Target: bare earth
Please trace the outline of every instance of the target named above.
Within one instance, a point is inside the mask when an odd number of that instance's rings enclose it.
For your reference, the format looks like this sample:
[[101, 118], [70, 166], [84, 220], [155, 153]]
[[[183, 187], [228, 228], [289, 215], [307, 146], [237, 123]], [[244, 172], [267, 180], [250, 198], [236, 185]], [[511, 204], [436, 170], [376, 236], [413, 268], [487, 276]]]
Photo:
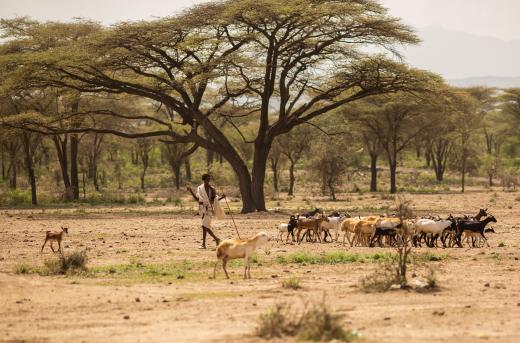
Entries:
[[[377, 268], [377, 263], [351, 263], [332, 265], [279, 264], [276, 257], [304, 250], [315, 253], [348, 250], [339, 243], [297, 245], [271, 241], [266, 252], [262, 248], [257, 254], [262, 266], [252, 265], [252, 280], [242, 280], [243, 266], [236, 264], [231, 266], [231, 280], [226, 280], [221, 269], [216, 280], [209, 279], [215, 254], [213, 241], [206, 251], [197, 250], [200, 243], [199, 218], [191, 214], [163, 214], [169, 208], [159, 207], [160, 211], [141, 209], [149, 214], [131, 213], [123, 209], [76, 211], [7, 210], [0, 213], [0, 342], [209, 342], [261, 341], [253, 335], [258, 317], [277, 303], [286, 302], [300, 306], [306, 301], [326, 301], [335, 312], [342, 314], [345, 328], [358, 331], [365, 342], [520, 342], [520, 202], [516, 201], [517, 193], [474, 192], [466, 194], [410, 195], [417, 212], [443, 215], [477, 212], [479, 207], [486, 207], [497, 217], [496, 234], [489, 234], [491, 248], [475, 249], [449, 249], [417, 248], [414, 253], [430, 252], [449, 255], [441, 261], [424, 262], [436, 269], [441, 291], [421, 294], [411, 291], [393, 291], [381, 294], [365, 293], [359, 289], [359, 280]], [[61, 224], [69, 227], [69, 235], [65, 237], [65, 252], [87, 249], [90, 269], [95, 273], [77, 276], [41, 276], [37, 274], [15, 274], [14, 269], [22, 264], [41, 266], [53, 253], [47, 248], [40, 254], [45, 230], [57, 230]], [[257, 214], [238, 216], [237, 223], [243, 237], [264, 230], [276, 236], [275, 225], [286, 220], [286, 215]], [[338, 206], [376, 207], [392, 202], [368, 195], [359, 200], [357, 194], [351, 203], [315, 203], [326, 208]], [[215, 221], [216, 232], [223, 238], [235, 237], [231, 220]], [[155, 266], [159, 271], [150, 270], [145, 274], [118, 273], [122, 265]], [[282, 288], [281, 281], [290, 277], [300, 277], [303, 288], [297, 291]], [[349, 253], [393, 252], [390, 248], [348, 248]], [[182, 270], [163, 272], [169, 265]]]

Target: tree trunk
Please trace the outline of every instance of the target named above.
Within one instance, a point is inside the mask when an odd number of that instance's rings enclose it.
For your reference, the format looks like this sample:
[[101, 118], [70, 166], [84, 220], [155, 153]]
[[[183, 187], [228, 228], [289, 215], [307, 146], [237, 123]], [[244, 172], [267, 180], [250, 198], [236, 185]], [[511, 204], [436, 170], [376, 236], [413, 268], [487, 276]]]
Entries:
[[329, 182], [328, 185], [328, 187], [330, 191], [331, 196], [333, 201], [337, 201], [335, 191], [333, 183]]
[[10, 173], [9, 188], [15, 190], [17, 187], [17, 163], [16, 158], [15, 156], [11, 156], [10, 159], [10, 168], [9, 166]]
[[279, 158], [275, 158], [271, 157], [270, 160], [270, 164], [273, 175], [273, 184], [274, 190], [275, 192], [279, 192], [278, 181], [278, 166]]
[[213, 162], [214, 158], [214, 152], [211, 150], [207, 149], [206, 152], [206, 165], [208, 169], [209, 169]]
[[397, 192], [396, 181], [396, 177], [397, 161], [392, 162], [389, 164], [390, 170], [390, 193], [392, 193], [392, 194]]
[[465, 191], [465, 183], [466, 165], [466, 159], [464, 156], [462, 160], [461, 171], [461, 192], [464, 193]]
[[443, 181], [444, 169], [441, 165], [437, 165], [437, 167], [435, 169], [436, 179], [438, 182], [442, 182]]
[[26, 132], [23, 132], [22, 136], [23, 138], [23, 143], [25, 159], [25, 165], [27, 170], [28, 180], [31, 187], [31, 201], [32, 205], [37, 205], [37, 197], [36, 180], [34, 170], [32, 154], [31, 149], [31, 143], [30, 138]]
[[143, 168], [143, 169], [140, 175], [140, 180], [141, 188], [142, 192], [145, 192], [145, 182], [146, 168]]
[[78, 154], [79, 140], [77, 134], [71, 134], [70, 155], [70, 168], [71, 188], [74, 201], [75, 200], [79, 200], [79, 187], [78, 164]]
[[184, 163], [185, 165], [185, 171], [186, 179], [190, 181], [192, 180], [192, 176], [190, 160], [191, 159], [187, 158]]
[[377, 160], [378, 156], [376, 155], [371, 155], [371, 175], [370, 192], [377, 192]]
[[252, 173], [252, 188], [251, 190], [255, 206], [257, 211], [267, 211], [265, 204], [264, 186], [268, 155], [271, 146], [271, 142], [265, 142], [265, 140], [257, 140], [255, 143], [255, 149]]
[[174, 179], [175, 183], [175, 187], [178, 191], [180, 189], [181, 177], [181, 166], [179, 165], [177, 165], [173, 167]]
[[295, 162], [292, 160], [290, 160], [289, 175], [289, 187], [288, 194], [289, 196], [293, 196], [294, 194], [295, 176], [294, 169], [295, 171]]
[[488, 174], [489, 186], [490, 188], [493, 187], [494, 183], [493, 185], [493, 174], [489, 173]]
[[86, 178], [85, 171], [83, 171], [82, 174], [82, 182], [83, 196], [83, 200], [86, 200]]
[[53, 141], [55, 145], [60, 166], [62, 174], [62, 178], [65, 190], [65, 200], [70, 202], [73, 198], [73, 194], [71, 188], [71, 184], [68, 171], [68, 160], [67, 153], [68, 137], [66, 134], [62, 141], [58, 136], [53, 136]]
[[1, 169], [2, 181], [5, 180], [6, 176], [5, 158], [5, 153], [3, 149], [2, 148], [1, 155]]
[[427, 148], [425, 152], [426, 167], [429, 168], [431, 165], [432, 154], [431, 149]]

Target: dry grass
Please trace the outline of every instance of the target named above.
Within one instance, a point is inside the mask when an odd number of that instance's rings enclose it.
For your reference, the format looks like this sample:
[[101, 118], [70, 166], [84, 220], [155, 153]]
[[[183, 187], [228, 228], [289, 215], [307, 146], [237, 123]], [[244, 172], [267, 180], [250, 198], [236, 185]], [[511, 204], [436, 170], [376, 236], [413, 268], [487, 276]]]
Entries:
[[351, 332], [344, 330], [341, 324], [341, 316], [333, 314], [324, 301], [318, 303], [304, 306], [303, 311], [299, 313], [291, 310], [291, 306], [284, 304], [278, 304], [272, 309], [264, 314], [260, 315], [259, 324], [256, 331], [256, 335], [265, 339], [280, 338], [286, 336], [291, 337], [295, 337], [303, 341], [349, 341], [354, 337]]

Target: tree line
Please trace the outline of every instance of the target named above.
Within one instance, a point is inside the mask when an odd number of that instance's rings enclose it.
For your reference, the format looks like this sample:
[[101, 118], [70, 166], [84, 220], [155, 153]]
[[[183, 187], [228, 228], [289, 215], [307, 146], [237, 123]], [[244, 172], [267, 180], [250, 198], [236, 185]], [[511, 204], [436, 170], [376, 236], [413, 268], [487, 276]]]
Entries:
[[295, 168], [308, 153], [314, 137], [325, 136], [318, 156], [324, 158], [315, 165], [323, 185], [334, 196], [341, 174], [359, 150], [370, 155], [372, 175], [371, 190], [377, 190], [377, 160], [385, 157], [390, 170], [391, 192], [397, 191], [396, 171], [400, 153], [413, 146], [430, 161], [440, 180], [449, 163], [455, 159], [461, 167], [462, 186], [471, 161], [476, 131], [485, 128], [489, 171], [497, 170], [496, 162], [504, 137], [491, 116], [504, 114], [494, 106], [500, 106], [508, 113], [514, 113], [514, 90], [501, 94], [485, 89], [460, 90], [448, 87], [438, 75], [407, 66], [399, 58], [399, 47], [420, 41], [413, 30], [392, 16], [376, 1], [305, 1], [237, 0], [203, 4], [169, 17], [149, 21], [125, 22], [108, 27], [83, 19], [72, 22], [41, 22], [20, 18], [0, 21], [3, 42], [0, 46], [0, 112], [3, 135], [2, 148], [2, 166], [5, 152], [10, 186], [15, 188], [17, 157], [23, 151], [25, 167], [36, 203], [36, 179], [33, 166], [52, 156], [58, 159], [66, 200], [79, 198], [79, 164], [88, 165], [85, 173], [99, 190], [97, 163], [102, 155], [102, 148], [118, 137], [126, 139], [133, 147], [132, 160], [141, 162], [140, 182], [143, 189], [153, 144], [159, 144], [179, 186], [182, 164], [189, 175], [186, 162], [195, 151], [204, 150], [208, 160], [217, 158], [231, 166], [238, 184], [245, 212], [266, 210], [265, 191], [266, 171], [271, 170], [277, 188], [280, 161], [289, 161], [289, 194], [294, 192]]

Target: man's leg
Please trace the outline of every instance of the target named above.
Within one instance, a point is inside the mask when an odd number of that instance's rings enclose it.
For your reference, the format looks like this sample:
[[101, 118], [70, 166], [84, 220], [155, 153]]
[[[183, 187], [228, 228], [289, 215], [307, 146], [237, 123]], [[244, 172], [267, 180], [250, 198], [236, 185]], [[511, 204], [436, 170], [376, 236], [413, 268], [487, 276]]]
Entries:
[[205, 229], [205, 233], [206, 232], [214, 239], [218, 246], [219, 242], [220, 244], [220, 239], [214, 234], [210, 228], [204, 227], [202, 228]]
[[200, 248], [203, 249], [207, 248], [206, 247], [206, 239], [207, 229], [203, 226], [202, 225], [202, 230], [203, 234], [202, 239], [202, 244]]

